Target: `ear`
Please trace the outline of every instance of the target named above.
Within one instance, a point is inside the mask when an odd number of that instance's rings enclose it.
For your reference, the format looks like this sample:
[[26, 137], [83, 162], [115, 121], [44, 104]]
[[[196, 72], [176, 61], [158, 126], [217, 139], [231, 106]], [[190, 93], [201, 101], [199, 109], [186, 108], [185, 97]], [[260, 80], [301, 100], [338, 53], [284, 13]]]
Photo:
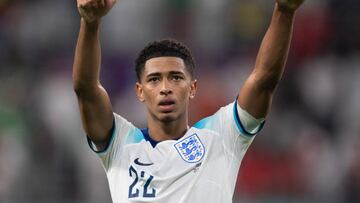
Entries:
[[137, 96], [137, 97], [140, 102], [144, 102], [145, 101], [143, 93], [142, 83], [141, 85], [139, 82], [136, 82], [135, 89]]
[[196, 79], [191, 81], [190, 90], [189, 98], [191, 99], [195, 98], [195, 96], [197, 88], [197, 81]]

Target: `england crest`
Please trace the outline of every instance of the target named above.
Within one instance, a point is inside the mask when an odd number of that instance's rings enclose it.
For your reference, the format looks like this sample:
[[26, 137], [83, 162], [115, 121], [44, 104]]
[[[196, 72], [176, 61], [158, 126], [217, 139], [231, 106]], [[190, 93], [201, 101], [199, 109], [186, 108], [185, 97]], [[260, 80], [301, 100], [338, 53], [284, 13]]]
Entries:
[[180, 142], [175, 143], [174, 146], [184, 161], [191, 163], [195, 163], [200, 161], [203, 157], [205, 153], [205, 149], [204, 146], [199, 138], [196, 133], [188, 137], [179, 141]]

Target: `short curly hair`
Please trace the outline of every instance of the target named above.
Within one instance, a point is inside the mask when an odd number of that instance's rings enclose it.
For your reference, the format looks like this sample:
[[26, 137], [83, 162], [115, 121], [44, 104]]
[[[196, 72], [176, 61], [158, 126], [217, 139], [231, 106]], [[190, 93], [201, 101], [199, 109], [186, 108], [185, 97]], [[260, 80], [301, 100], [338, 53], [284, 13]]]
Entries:
[[140, 51], [137, 58], [135, 62], [135, 67], [136, 75], [139, 82], [143, 73], [146, 61], [152, 58], [160, 57], [165, 56], [172, 56], [181, 58], [184, 62], [189, 73], [193, 78], [193, 74], [195, 67], [195, 62], [190, 50], [187, 46], [180, 42], [176, 40], [172, 39], [163, 39], [158, 41], [154, 41], [150, 43]]

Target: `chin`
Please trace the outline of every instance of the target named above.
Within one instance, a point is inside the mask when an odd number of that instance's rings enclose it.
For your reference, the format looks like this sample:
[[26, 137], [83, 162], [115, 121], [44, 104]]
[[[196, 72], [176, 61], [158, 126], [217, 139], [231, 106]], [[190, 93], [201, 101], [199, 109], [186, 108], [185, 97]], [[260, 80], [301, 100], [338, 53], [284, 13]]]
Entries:
[[157, 117], [158, 120], [162, 122], [167, 123], [172, 122], [178, 120], [182, 117], [183, 114], [178, 114], [180, 113], [176, 111], [172, 111], [170, 112], [158, 112]]
[[165, 123], [168, 123], [173, 121], [176, 120], [176, 117], [172, 115], [168, 114], [170, 115], [163, 115], [159, 116], [159, 120]]

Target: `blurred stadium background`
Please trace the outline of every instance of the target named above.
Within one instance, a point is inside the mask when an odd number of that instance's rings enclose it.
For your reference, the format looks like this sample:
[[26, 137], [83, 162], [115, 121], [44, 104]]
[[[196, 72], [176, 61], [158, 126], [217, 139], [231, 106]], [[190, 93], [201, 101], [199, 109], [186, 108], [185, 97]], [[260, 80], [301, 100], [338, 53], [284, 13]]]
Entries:
[[[233, 202], [336, 203], [360, 203], [360, 17], [360, 0], [307, 0], [297, 17], [293, 41], [285, 75], [277, 91], [272, 110], [265, 128], [250, 148], [243, 162]], [[79, 27], [79, 20], [75, 0], [50, 1], [46, 0], [0, 0], [0, 203], [111, 203], [105, 174], [98, 159], [87, 147], [85, 136], [81, 129], [76, 99], [72, 89], [71, 72], [74, 50]], [[235, 99], [238, 89], [254, 65], [255, 56], [271, 16], [274, 1], [264, 0], [121, 0], [103, 21], [102, 37], [103, 57], [102, 82], [110, 93], [115, 111], [141, 127], [145, 126], [145, 110], [136, 100], [132, 87], [135, 81], [134, 60], [138, 51], [149, 41], [166, 37], [172, 37], [185, 42], [192, 49], [198, 65], [196, 72], [199, 83], [198, 94], [191, 107], [191, 123], [213, 112], [219, 107]]]

